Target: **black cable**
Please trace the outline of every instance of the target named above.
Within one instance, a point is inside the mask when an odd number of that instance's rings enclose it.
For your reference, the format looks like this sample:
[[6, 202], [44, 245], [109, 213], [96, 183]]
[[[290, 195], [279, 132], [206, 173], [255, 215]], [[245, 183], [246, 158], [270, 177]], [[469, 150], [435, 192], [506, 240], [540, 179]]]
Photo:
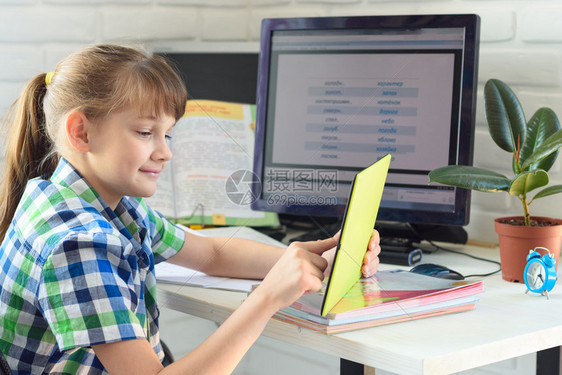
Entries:
[[483, 274], [472, 274], [464, 276], [465, 278], [472, 277], [483, 277], [492, 275], [497, 273], [501, 271], [501, 263], [497, 261], [489, 259], [484, 258], [470, 254], [446, 248], [442, 246], [436, 244], [430, 240], [425, 240], [430, 244], [439, 250], [456, 254], [466, 256], [476, 260], [492, 263], [497, 265], [500, 267], [495, 271]]
[[472, 274], [464, 276], [465, 278], [472, 277], [481, 277], [490, 276], [497, 273], [501, 271], [501, 263], [497, 261], [469, 254], [455, 250], [449, 249], [445, 247], [436, 244], [431, 240], [424, 239], [422, 235], [411, 225], [408, 222], [408, 225], [413, 232], [422, 240], [426, 241], [435, 248], [439, 250], [456, 254], [466, 256], [473, 259], [486, 262], [495, 264], [499, 266], [497, 270], [489, 273], [481, 274]]

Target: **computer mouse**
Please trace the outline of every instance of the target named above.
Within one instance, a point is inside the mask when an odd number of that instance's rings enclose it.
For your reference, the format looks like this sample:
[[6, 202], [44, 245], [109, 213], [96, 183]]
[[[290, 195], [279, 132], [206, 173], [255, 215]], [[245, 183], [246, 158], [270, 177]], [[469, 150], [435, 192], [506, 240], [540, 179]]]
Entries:
[[423, 264], [419, 264], [413, 267], [410, 271], [416, 273], [439, 278], [454, 280], [463, 280], [464, 276], [458, 272], [450, 269], [444, 266], [430, 263], [425, 263]]

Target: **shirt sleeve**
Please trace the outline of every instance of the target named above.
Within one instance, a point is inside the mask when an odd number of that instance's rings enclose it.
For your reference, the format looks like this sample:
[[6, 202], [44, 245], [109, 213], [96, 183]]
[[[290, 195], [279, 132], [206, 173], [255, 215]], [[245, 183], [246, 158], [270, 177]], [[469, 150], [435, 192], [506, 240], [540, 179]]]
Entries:
[[166, 260], [177, 254], [183, 246], [185, 241], [185, 231], [179, 226], [169, 221], [165, 216], [145, 205], [151, 225], [150, 225], [152, 232], [152, 248], [154, 259], [156, 264]]
[[146, 338], [146, 311], [141, 295], [142, 291], [138, 282], [137, 261], [133, 262], [125, 256], [130, 253], [117, 236], [110, 233], [74, 233], [72, 238], [64, 238], [45, 261], [38, 294], [39, 305], [60, 349], [64, 350], [137, 338]]

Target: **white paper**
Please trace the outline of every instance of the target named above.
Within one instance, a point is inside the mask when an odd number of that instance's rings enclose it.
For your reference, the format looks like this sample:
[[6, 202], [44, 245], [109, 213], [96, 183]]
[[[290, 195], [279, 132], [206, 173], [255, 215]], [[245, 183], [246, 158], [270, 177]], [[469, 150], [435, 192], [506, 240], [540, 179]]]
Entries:
[[[211, 276], [201, 272], [185, 267], [166, 262], [161, 262], [155, 266], [156, 277], [158, 281], [191, 286], [239, 291], [250, 292], [255, 285], [259, 284], [261, 280], [231, 278]], [[185, 230], [196, 235], [204, 236], [245, 238], [267, 244], [284, 247], [285, 245], [257, 231], [247, 227], [229, 227], [195, 231], [184, 226], [180, 226]]]

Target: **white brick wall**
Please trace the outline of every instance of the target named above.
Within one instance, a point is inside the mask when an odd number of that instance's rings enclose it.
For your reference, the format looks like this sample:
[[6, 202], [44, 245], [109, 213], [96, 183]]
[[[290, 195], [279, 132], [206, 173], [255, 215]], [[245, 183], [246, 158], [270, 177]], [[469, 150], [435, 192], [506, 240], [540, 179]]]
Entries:
[[[511, 85], [521, 98], [528, 118], [541, 106], [550, 106], [562, 117], [562, 2], [558, 0], [539, 0], [531, 2], [516, 0], [393, 0], [123, 0], [0, 0], [0, 114], [2, 114], [18, 94], [26, 80], [34, 74], [51, 70], [58, 60], [70, 52], [86, 44], [105, 41], [126, 40], [145, 42], [155, 45], [178, 41], [196, 42], [237, 41], [255, 41], [259, 40], [260, 20], [265, 17], [290, 16], [323, 16], [343, 14], [478, 13], [482, 16], [477, 133], [475, 148], [475, 164], [496, 169], [506, 174], [510, 173], [509, 155], [498, 150], [488, 137], [482, 106], [482, 85], [488, 78], [499, 78]], [[492, 218], [506, 214], [519, 214], [521, 210], [517, 199], [503, 194], [474, 193], [469, 232], [471, 239], [497, 241], [492, 225]], [[541, 200], [531, 207], [533, 214], [562, 217], [562, 195]], [[550, 175], [553, 182], [562, 183], [562, 166], [559, 160]]]

